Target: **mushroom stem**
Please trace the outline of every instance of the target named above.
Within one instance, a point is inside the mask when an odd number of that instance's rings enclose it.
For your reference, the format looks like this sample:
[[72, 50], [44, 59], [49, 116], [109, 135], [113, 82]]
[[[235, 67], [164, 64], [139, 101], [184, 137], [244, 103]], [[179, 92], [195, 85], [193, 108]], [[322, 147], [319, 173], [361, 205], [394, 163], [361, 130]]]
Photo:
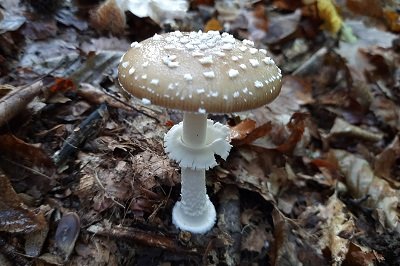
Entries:
[[195, 233], [204, 233], [210, 230], [214, 226], [216, 218], [216, 211], [206, 192], [205, 169], [194, 169], [183, 167], [181, 170], [181, 200], [175, 204], [173, 211], [173, 223], [182, 230], [186, 230]]
[[207, 123], [207, 114], [193, 113], [185, 112], [183, 120], [183, 127], [182, 140], [186, 145], [190, 147], [194, 147], [198, 148], [204, 145], [206, 139]]
[[[181, 172], [181, 200], [175, 204], [173, 211], [173, 223], [182, 230], [186, 230], [195, 233], [204, 233], [211, 229], [214, 226], [216, 218], [216, 211], [207, 194], [206, 189], [205, 169], [203, 168], [198, 169], [194, 167], [182, 167]], [[196, 148], [202, 147], [205, 145], [207, 134], [207, 115], [205, 114], [185, 112], [183, 120], [182, 141], [187, 147]]]

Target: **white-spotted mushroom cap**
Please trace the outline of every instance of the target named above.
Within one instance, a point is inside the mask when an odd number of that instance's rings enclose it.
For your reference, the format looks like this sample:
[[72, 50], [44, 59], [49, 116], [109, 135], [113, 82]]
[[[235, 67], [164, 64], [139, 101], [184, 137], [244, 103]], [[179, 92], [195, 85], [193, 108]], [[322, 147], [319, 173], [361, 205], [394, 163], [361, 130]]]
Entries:
[[202, 113], [222, 113], [242, 111], [257, 108], [270, 102], [278, 96], [281, 86], [281, 71], [267, 54], [266, 50], [254, 48], [254, 42], [247, 40], [239, 41], [229, 34], [215, 31], [204, 32], [181, 32], [177, 31], [160, 35], [156, 35], [140, 43], [134, 42], [131, 47], [121, 59], [119, 67], [119, 82], [124, 89], [141, 100], [145, 104], [153, 104], [169, 108]]

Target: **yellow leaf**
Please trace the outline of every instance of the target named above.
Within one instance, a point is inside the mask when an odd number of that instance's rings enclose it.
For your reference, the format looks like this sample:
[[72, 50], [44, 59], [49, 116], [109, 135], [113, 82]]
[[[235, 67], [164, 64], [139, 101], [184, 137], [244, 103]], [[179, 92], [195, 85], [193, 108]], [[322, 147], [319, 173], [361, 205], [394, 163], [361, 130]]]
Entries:
[[330, 32], [335, 34], [338, 33], [342, 26], [343, 22], [331, 0], [318, 0], [317, 2], [317, 6], [320, 18], [324, 21], [324, 23], [323, 27]]

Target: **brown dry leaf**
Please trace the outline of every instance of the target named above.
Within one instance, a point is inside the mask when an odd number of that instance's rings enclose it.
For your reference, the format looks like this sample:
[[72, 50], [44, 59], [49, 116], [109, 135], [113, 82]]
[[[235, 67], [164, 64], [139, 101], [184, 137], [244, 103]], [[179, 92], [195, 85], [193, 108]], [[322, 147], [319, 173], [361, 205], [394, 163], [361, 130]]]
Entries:
[[14, 190], [8, 178], [5, 174], [0, 171], [0, 231], [12, 233], [30, 233], [39, 231], [43, 229], [47, 226], [47, 222], [45, 218], [42, 213], [35, 213], [28, 209], [22, 202]]
[[390, 30], [394, 32], [400, 32], [400, 16], [398, 12], [398, 10], [394, 10], [387, 8], [386, 7], [383, 11], [383, 14], [386, 21], [388, 25]]
[[346, 0], [346, 6], [353, 12], [361, 15], [373, 17], [378, 18], [382, 18], [382, 9], [381, 2], [383, 1], [377, 0], [371, 0], [367, 1], [361, 0]]
[[256, 127], [256, 122], [253, 120], [249, 119], [245, 119], [238, 124], [232, 127], [230, 133], [231, 140], [233, 145], [237, 146], [245, 144], [249, 144], [256, 140], [257, 139], [264, 136], [270, 132], [272, 128], [272, 126], [270, 122], [262, 125], [258, 127]]
[[298, 28], [301, 17], [301, 13], [300, 9], [298, 9], [290, 14], [279, 15], [270, 17], [269, 20], [269, 25], [267, 35], [263, 39], [267, 44], [271, 44], [276, 43], [280, 41], [285, 38], [286, 38], [295, 33]]
[[384, 257], [378, 253], [366, 247], [361, 246], [356, 244], [352, 242], [350, 242], [350, 243], [347, 255], [344, 262], [346, 265], [363, 266], [373, 266], [378, 264], [376, 263], [381, 263], [385, 261]]
[[386, 97], [381, 95], [377, 96], [375, 96], [374, 100], [371, 105], [370, 109], [377, 117], [380, 121], [388, 125], [394, 129], [399, 130], [400, 130], [400, 109], [398, 105]]
[[149, 150], [146, 150], [132, 158], [133, 177], [137, 178], [140, 182], [143, 187], [147, 189], [151, 189], [160, 185], [175, 186], [179, 181], [179, 180], [176, 168], [171, 166], [170, 161], [167, 156], [160, 156]]
[[117, 244], [114, 240], [105, 238], [94, 237], [90, 237], [88, 243], [80, 242], [76, 244], [75, 251], [80, 256], [72, 256], [70, 261], [70, 265], [86, 265], [90, 266], [103, 265], [108, 265], [113, 266], [120, 265], [116, 262], [118, 261], [117, 257], [122, 256], [118, 252]]
[[[105, 169], [104, 168], [96, 169], [97, 170], [95, 174], [97, 179], [100, 181], [100, 185], [104, 187], [105, 195], [110, 198], [118, 202], [120, 201], [124, 201], [130, 198], [132, 194], [131, 187], [131, 182], [129, 176], [120, 172], [115, 172], [115, 165], [113, 168], [109, 168]], [[125, 174], [129, 171], [126, 169]]]
[[281, 92], [279, 96], [271, 103], [266, 106], [266, 108], [259, 108], [252, 111], [252, 112], [257, 123], [261, 125], [270, 121], [272, 121], [273, 125], [278, 124], [278, 125], [287, 124], [290, 120], [291, 116], [296, 112], [300, 111], [302, 106], [305, 105], [314, 103], [314, 100], [312, 96], [312, 88], [310, 83], [304, 79], [293, 76], [287, 75], [283, 77], [282, 84]]
[[256, 122], [253, 120], [249, 119], [245, 119], [236, 125], [230, 128], [230, 139], [233, 140], [241, 140], [243, 139], [251, 132], [256, 128]]
[[108, 106], [113, 107], [117, 109], [123, 109], [128, 111], [132, 111], [132, 110], [128, 105], [123, 103], [108, 95], [107, 94], [96, 87], [88, 83], [81, 83], [79, 88], [77, 92], [78, 95], [83, 98], [87, 101], [91, 103], [91, 104], [98, 105], [102, 103], [107, 103]]
[[387, 180], [395, 181], [395, 176], [393, 176], [392, 171], [396, 164], [396, 162], [400, 157], [400, 143], [399, 136], [396, 136], [393, 140], [381, 153], [376, 156], [376, 159], [374, 163], [374, 172], [377, 176], [385, 178]]
[[241, 242], [241, 250], [246, 250], [259, 253], [260, 254], [262, 250], [268, 247], [271, 240], [271, 234], [268, 230], [267, 222], [263, 219], [265, 219], [264, 214], [260, 210], [256, 209], [244, 209], [241, 215], [240, 219], [243, 226], [243, 230]]
[[[348, 254], [350, 242], [349, 238], [355, 233], [355, 223], [352, 216], [346, 213], [346, 208], [343, 202], [340, 201], [334, 193], [329, 199], [325, 206], [321, 205], [319, 207], [319, 218], [324, 222], [321, 227], [321, 231], [322, 235], [319, 240], [319, 244], [321, 249], [329, 248], [332, 260], [334, 265], [341, 265]], [[342, 237], [343, 234], [346, 237]]]
[[108, 0], [103, 3], [95, 10], [91, 12], [90, 16], [90, 20], [93, 28], [102, 31], [108, 31], [116, 35], [121, 35], [124, 31], [126, 24], [126, 17], [124, 12], [117, 3], [116, 0]]
[[[256, 3], [255, 2], [253, 11], [254, 21], [254, 25], [256, 29], [263, 32], [267, 32], [269, 27], [268, 19], [267, 15], [267, 11], [264, 3], [260, 2], [261, 3]], [[251, 35], [251, 29], [249, 29], [250, 33]]]
[[360, 158], [353, 154], [342, 150], [334, 150], [334, 153], [339, 163], [340, 168], [345, 177], [346, 183], [352, 196], [357, 199], [363, 198], [369, 196], [366, 202], [367, 206], [374, 208], [378, 211], [381, 210], [385, 217], [385, 224], [391, 229], [400, 231], [399, 214], [397, 208], [400, 198], [399, 191], [392, 188], [388, 182], [374, 175], [370, 165], [365, 159]]
[[269, 201], [273, 201], [273, 196], [268, 189], [269, 186], [265, 171], [272, 166], [273, 159], [275, 156], [274, 152], [266, 154], [264, 158], [260, 158], [260, 154], [252, 148], [250, 149], [242, 147], [239, 151], [240, 155], [232, 156], [230, 157], [229, 164], [228, 168], [234, 179], [235, 184], [244, 189], [256, 192], [266, 200]]
[[338, 117], [335, 120], [334, 124], [329, 133], [328, 136], [329, 139], [333, 139], [346, 137], [353, 138], [359, 140], [361, 140], [375, 142], [382, 140], [383, 136], [383, 134], [379, 132], [374, 132], [370, 129], [372, 128], [366, 129], [356, 126], [355, 126], [342, 119]]
[[272, 216], [274, 225], [274, 240], [271, 252], [270, 251], [271, 261], [271, 265], [328, 265], [328, 262], [322, 257], [320, 249], [319, 251], [311, 245], [309, 239], [303, 237], [297, 234], [296, 229], [290, 221], [284, 217], [274, 209]]
[[293, 11], [301, 7], [302, 6], [302, 2], [297, 0], [274, 0], [273, 3], [274, 6], [280, 9], [285, 10], [289, 10]]
[[22, 33], [28, 38], [31, 40], [44, 40], [55, 36], [58, 30], [57, 24], [55, 20], [39, 20], [35, 21], [29, 21], [29, 23], [26, 23], [24, 28], [22, 29]]
[[213, 31], [222, 31], [223, 29], [223, 27], [219, 21], [215, 18], [210, 18], [212, 19], [208, 20], [204, 27], [204, 32]]
[[250, 226], [250, 232], [242, 237], [241, 248], [242, 250], [246, 250], [254, 252], [261, 253], [263, 249], [267, 247], [269, 244], [268, 245], [269, 236], [269, 232], [267, 232], [267, 228], [265, 224], [261, 224], [254, 226]]
[[51, 159], [41, 147], [41, 145], [28, 143], [10, 134], [0, 135], [0, 165], [5, 172], [14, 180], [19, 180], [18, 185], [23, 188], [24, 187], [32, 193], [37, 193], [39, 191], [43, 193], [48, 191], [55, 183], [55, 168]]
[[285, 140], [285, 142], [279, 145], [276, 149], [281, 152], [284, 153], [291, 153], [302, 138], [303, 134], [305, 130], [305, 121], [308, 117], [308, 114], [304, 113], [294, 113], [290, 120], [290, 121], [287, 126], [290, 132], [290, 133], [289, 137]]
[[214, 4], [214, 0], [192, 0], [191, 2], [191, 6], [194, 7], [205, 5], [206, 6], [213, 6]]

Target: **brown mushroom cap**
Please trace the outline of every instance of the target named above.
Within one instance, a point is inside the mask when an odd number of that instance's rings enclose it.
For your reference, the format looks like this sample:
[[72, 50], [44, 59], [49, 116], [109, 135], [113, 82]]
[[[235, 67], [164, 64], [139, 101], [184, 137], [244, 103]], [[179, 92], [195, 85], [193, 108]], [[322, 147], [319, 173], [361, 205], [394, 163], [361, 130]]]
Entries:
[[157, 105], [179, 110], [204, 113], [222, 113], [243, 111], [259, 107], [272, 101], [278, 96], [281, 86], [281, 74], [280, 70], [264, 49], [256, 49], [251, 41], [247, 40], [239, 41], [229, 34], [212, 31], [205, 33], [200, 31], [187, 33], [178, 31], [160, 35], [156, 35], [140, 43], [134, 42], [131, 47], [121, 59], [119, 67], [119, 82], [124, 89], [147, 104], [151, 103]]

